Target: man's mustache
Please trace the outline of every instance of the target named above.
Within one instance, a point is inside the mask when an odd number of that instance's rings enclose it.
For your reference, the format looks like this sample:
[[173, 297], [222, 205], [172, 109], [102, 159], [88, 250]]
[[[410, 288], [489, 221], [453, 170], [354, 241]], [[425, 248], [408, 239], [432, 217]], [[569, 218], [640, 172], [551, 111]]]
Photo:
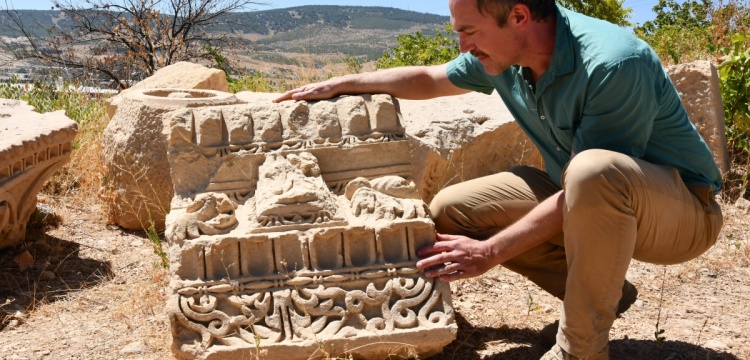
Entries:
[[471, 55], [478, 58], [479, 57], [490, 57], [485, 53], [477, 50], [474, 50], [470, 51]]

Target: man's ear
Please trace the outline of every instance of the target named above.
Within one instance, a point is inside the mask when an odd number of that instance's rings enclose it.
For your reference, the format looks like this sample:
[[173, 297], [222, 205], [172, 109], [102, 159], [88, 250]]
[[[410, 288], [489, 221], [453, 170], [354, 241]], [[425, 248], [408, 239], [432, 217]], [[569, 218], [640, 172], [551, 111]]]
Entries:
[[529, 24], [532, 20], [530, 10], [526, 4], [516, 3], [511, 10], [508, 19], [508, 24], [520, 30], [525, 29]]

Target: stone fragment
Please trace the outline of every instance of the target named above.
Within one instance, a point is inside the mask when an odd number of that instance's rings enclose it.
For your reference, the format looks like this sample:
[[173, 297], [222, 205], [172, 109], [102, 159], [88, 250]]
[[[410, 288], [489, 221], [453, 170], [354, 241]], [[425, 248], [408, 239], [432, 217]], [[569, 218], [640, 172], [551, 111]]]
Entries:
[[[172, 88], [202, 90], [210, 90], [228, 92], [228, 84], [225, 73], [221, 70], [217, 69], [208, 68], [202, 65], [188, 62], [178, 62], [158, 70], [151, 76], [124, 90], [109, 100], [108, 111], [110, 118], [114, 116], [120, 103], [135, 91], [149, 89]], [[186, 96], [186, 92], [176, 93], [171, 97]]]
[[167, 307], [173, 333], [173, 350], [179, 358], [251, 358], [261, 354], [268, 358], [307, 359], [320, 353], [321, 346], [333, 357], [352, 355], [357, 358], [432, 356], [455, 338], [456, 329], [449, 285], [427, 278], [416, 268], [416, 250], [435, 241], [434, 225], [412, 179], [410, 146], [398, 115], [396, 101], [389, 96], [350, 96], [317, 102], [287, 102], [275, 105], [261, 96], [240, 95], [245, 105], [188, 107], [163, 114], [167, 137], [168, 156], [175, 191], [166, 222], [172, 277]]
[[707, 341], [704, 345], [705, 348], [717, 351], [730, 351], [730, 347], [725, 343], [722, 341], [716, 339], [712, 339]]
[[150, 351], [141, 341], [136, 341], [128, 344], [123, 348], [119, 352], [121, 356], [138, 355], [144, 355]]
[[512, 116], [496, 93], [489, 95], [474, 92], [459, 96], [443, 97], [430, 100], [399, 100], [399, 108], [412, 148], [414, 180], [422, 198], [428, 203], [440, 189], [453, 184], [503, 171], [515, 165], [529, 165], [544, 169], [541, 157], [533, 144], [515, 122]]
[[24, 271], [34, 265], [35, 261], [32, 255], [27, 251], [29, 250], [25, 250], [13, 257], [13, 261], [19, 268], [20, 271]]
[[[225, 135], [222, 126], [221, 112], [215, 109], [211, 110], [188, 111], [191, 107], [232, 105], [240, 102], [232, 95], [227, 93], [208, 90], [185, 90], [157, 89], [153, 90], [136, 90], [130, 93], [127, 98], [121, 101], [117, 112], [104, 131], [101, 154], [104, 171], [104, 187], [102, 195], [109, 204], [112, 221], [124, 228], [134, 230], [147, 229], [153, 223], [157, 230], [163, 230], [165, 215], [174, 192], [168, 162], [165, 156], [167, 152], [162, 114], [177, 109], [184, 111], [173, 114], [170, 121], [179, 122], [191, 130], [195, 128], [196, 140], [209, 146], [221, 142]], [[241, 118], [243, 114], [238, 114], [230, 111], [232, 118]], [[235, 136], [231, 139], [241, 142], [246, 140]], [[179, 97], [170, 96], [175, 93], [183, 94]], [[191, 172], [191, 168], [183, 171]]]
[[718, 167], [724, 175], [729, 171], [729, 158], [725, 128], [725, 117], [718, 74], [716, 67], [708, 61], [696, 61], [691, 63], [681, 64], [670, 67], [667, 71], [679, 94], [690, 119], [711, 150]]
[[42, 114], [36, 113], [33, 108], [23, 101], [0, 99], [0, 175], [0, 249], [20, 243], [24, 239], [28, 221], [36, 208], [38, 192], [46, 181], [58, 169], [70, 160], [71, 145], [77, 133], [77, 124], [65, 116], [64, 110]]
[[736, 208], [741, 209], [745, 211], [750, 211], [750, 200], [741, 197], [739, 198], [738, 198], [734, 205], [735, 205]]

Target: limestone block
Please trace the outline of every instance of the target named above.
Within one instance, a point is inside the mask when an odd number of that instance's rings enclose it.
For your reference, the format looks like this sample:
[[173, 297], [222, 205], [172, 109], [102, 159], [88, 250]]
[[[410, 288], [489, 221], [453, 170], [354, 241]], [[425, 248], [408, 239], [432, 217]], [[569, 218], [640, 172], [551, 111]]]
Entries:
[[[153, 90], [136, 90], [121, 102], [116, 113], [105, 130], [102, 142], [102, 161], [104, 169], [104, 196], [110, 202], [111, 216], [115, 223], [127, 229], [138, 230], [148, 228], [152, 220], [157, 229], [163, 229], [166, 212], [174, 192], [168, 161], [166, 157], [167, 150], [161, 114], [177, 109], [214, 105], [231, 105], [239, 102], [232, 94], [208, 90], [186, 90], [174, 91], [167, 89], [155, 89]], [[204, 134], [197, 138], [201, 143], [212, 144], [220, 142], [224, 133], [219, 111], [200, 110], [196, 113], [199, 120], [195, 121], [192, 111], [184, 113], [188, 117], [180, 119], [188, 125], [204, 129]], [[230, 117], [241, 118], [242, 114], [231, 113]], [[233, 134], [233, 141], [247, 141], [242, 139], [235, 139]]]
[[175, 191], [167, 221], [171, 278], [167, 309], [173, 332], [173, 350], [178, 357], [203, 359], [252, 358], [260, 351], [268, 358], [305, 359], [321, 356], [321, 346], [334, 357], [347, 353], [361, 359], [416, 354], [423, 358], [438, 353], [455, 338], [457, 329], [448, 285], [426, 277], [415, 267], [417, 249], [435, 241], [434, 224], [412, 178], [411, 149], [393, 98], [383, 95], [342, 97], [325, 101], [271, 103], [269, 94], [238, 95], [246, 103], [220, 106], [193, 106], [164, 113], [167, 151]]
[[70, 160], [71, 144], [77, 134], [77, 124], [65, 116], [64, 110], [43, 114], [36, 113], [33, 108], [23, 101], [0, 99], [0, 175], [0, 248], [16, 245], [24, 240], [27, 222], [36, 207], [37, 193], [46, 181], [58, 169]]
[[717, 69], [708, 61], [696, 61], [691, 63], [674, 65], [668, 69], [668, 73], [679, 94], [690, 119], [711, 150], [718, 168], [725, 174], [729, 171], [729, 158], [725, 128], [725, 117]]
[[512, 116], [497, 94], [468, 93], [464, 95], [439, 98], [430, 100], [399, 100], [400, 112], [412, 146], [414, 180], [422, 197], [428, 204], [438, 191], [449, 185], [503, 171], [515, 165], [530, 165], [543, 169], [543, 162], [537, 149], [515, 122]]
[[202, 65], [188, 62], [178, 62], [158, 70], [151, 76], [137, 83], [130, 88], [124, 90], [109, 100], [108, 111], [110, 118], [114, 116], [120, 103], [132, 93], [138, 90], [168, 88], [190, 89], [201, 90], [213, 90], [217, 91], [228, 92], [228, 84], [225, 73], [221, 70], [217, 69], [208, 68]]

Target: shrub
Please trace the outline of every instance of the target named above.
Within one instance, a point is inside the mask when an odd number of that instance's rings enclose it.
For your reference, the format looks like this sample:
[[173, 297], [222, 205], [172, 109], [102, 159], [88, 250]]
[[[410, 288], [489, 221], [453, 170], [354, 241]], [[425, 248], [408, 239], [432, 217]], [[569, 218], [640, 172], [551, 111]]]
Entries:
[[376, 65], [378, 69], [390, 68], [402, 66], [431, 65], [444, 64], [460, 54], [458, 42], [455, 38], [455, 33], [452, 29], [449, 24], [444, 24], [445, 34], [438, 29], [434, 38], [427, 37], [418, 32], [413, 35], [408, 34], [397, 36], [398, 45], [387, 52], [377, 60]]

